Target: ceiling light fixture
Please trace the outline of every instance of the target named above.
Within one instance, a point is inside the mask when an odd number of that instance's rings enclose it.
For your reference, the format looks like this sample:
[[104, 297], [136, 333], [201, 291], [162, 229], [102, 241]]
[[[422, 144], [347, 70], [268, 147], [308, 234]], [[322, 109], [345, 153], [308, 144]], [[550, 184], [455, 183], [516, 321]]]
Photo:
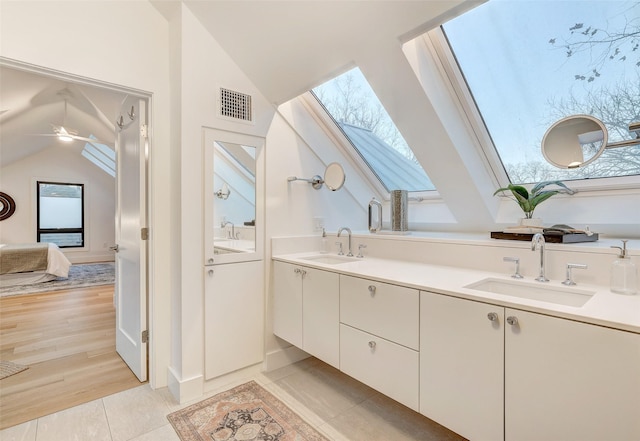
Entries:
[[57, 135], [58, 135], [58, 139], [64, 142], [70, 142], [74, 140], [63, 126], [61, 126], [59, 131]]

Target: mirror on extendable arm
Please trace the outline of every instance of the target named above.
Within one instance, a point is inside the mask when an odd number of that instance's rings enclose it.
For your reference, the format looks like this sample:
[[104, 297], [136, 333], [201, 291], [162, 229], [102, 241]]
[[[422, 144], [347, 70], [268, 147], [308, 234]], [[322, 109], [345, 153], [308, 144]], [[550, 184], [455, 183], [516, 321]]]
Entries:
[[634, 138], [613, 142], [608, 142], [608, 133], [604, 124], [598, 119], [589, 115], [573, 115], [562, 119], [553, 124], [544, 135], [541, 146], [544, 157], [549, 163], [559, 168], [569, 169], [582, 167], [591, 163], [601, 156], [605, 149], [617, 148], [640, 145], [640, 122], [631, 122], [627, 128]]
[[551, 164], [559, 168], [567, 169], [582, 167], [592, 162], [600, 156], [607, 146], [608, 136], [607, 129], [601, 121], [589, 115], [574, 115], [562, 119], [553, 124], [544, 135], [541, 147], [544, 158]]
[[341, 189], [344, 184], [345, 180], [345, 175], [343, 167], [337, 162], [333, 162], [327, 166], [324, 176], [324, 180], [325, 184], [329, 190], [334, 191]]
[[303, 181], [311, 184], [314, 189], [318, 190], [322, 188], [323, 184], [326, 184], [327, 188], [332, 191], [337, 191], [343, 187], [345, 180], [345, 173], [343, 168], [338, 162], [332, 162], [326, 168], [325, 173], [323, 178], [318, 175], [316, 175], [309, 179], [296, 177], [297, 176], [291, 176], [287, 178], [287, 182], [299, 181]]

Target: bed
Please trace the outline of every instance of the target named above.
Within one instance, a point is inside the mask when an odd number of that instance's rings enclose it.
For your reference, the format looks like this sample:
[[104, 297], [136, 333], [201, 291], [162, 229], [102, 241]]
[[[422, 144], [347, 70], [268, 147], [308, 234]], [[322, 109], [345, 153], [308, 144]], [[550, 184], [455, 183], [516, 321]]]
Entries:
[[67, 278], [71, 264], [55, 243], [26, 243], [24, 244], [0, 244], [0, 286], [9, 286], [31, 284], [50, 281], [59, 277]]

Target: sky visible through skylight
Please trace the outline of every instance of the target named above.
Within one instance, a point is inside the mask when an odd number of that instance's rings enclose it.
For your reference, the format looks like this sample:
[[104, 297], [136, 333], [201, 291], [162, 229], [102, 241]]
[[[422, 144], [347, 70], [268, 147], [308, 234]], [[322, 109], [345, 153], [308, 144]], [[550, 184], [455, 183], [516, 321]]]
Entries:
[[[606, 31], [620, 31], [625, 28], [638, 30], [640, 7], [637, 2], [621, 1], [534, 1], [492, 0], [443, 25], [443, 27], [504, 164], [541, 159], [540, 144], [546, 129], [562, 116], [557, 103], [572, 97], [577, 101], [584, 100], [591, 93], [597, 93], [604, 86], [633, 84], [637, 91], [640, 75], [640, 49], [634, 49], [630, 44], [601, 58], [605, 44], [581, 46], [584, 50], [580, 51], [574, 46], [567, 48], [566, 43], [572, 39], [604, 36]], [[590, 113], [588, 106], [583, 106], [583, 113]], [[609, 127], [611, 138], [616, 136]]]
[[[349, 71], [313, 89], [313, 92], [333, 118], [342, 125], [344, 133], [387, 190], [400, 189], [411, 191], [427, 191], [436, 189], [415, 157], [413, 152], [393, 122], [359, 68], [354, 68]], [[364, 130], [346, 129], [345, 124]]]

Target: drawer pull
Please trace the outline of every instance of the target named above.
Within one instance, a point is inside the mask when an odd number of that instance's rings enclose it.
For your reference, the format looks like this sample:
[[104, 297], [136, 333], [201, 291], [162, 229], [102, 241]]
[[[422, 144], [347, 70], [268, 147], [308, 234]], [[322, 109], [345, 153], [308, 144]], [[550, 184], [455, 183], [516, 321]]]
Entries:
[[212, 270], [211, 268], [209, 271], [208, 269], [208, 274], [209, 276], [213, 276], [214, 272], [213, 268]]
[[488, 319], [493, 322], [497, 321], [498, 319], [498, 314], [494, 312], [491, 312], [487, 314]]
[[376, 342], [374, 341], [369, 341], [368, 346], [369, 344], [369, 346], [373, 351], [376, 347]]
[[371, 296], [374, 296], [376, 292], [376, 286], [372, 285], [369, 285], [368, 288], [369, 293], [370, 291]]
[[506, 320], [508, 324], [514, 326], [518, 325], [518, 321], [517, 317], [513, 316], [508, 316]]

